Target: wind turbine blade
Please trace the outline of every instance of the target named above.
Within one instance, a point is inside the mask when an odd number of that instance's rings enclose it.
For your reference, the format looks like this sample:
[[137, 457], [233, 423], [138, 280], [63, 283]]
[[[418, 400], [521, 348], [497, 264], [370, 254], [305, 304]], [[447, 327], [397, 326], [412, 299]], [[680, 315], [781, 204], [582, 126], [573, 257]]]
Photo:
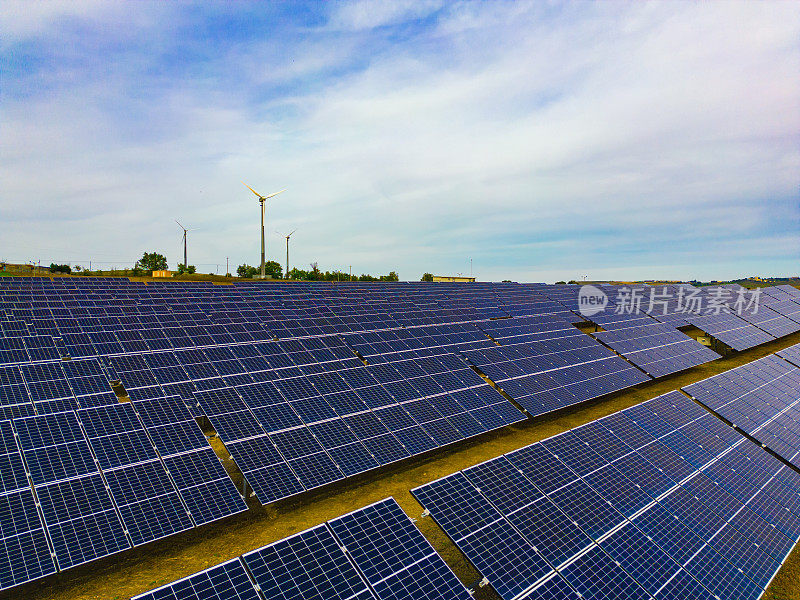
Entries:
[[262, 198], [262, 196], [252, 188], [243, 182], [242, 182], [245, 187], [246, 187], [251, 191], [260, 199]]
[[289, 233], [287, 237], [291, 237], [291, 235], [292, 235], [298, 230], [297, 229], [293, 230], [290, 234]]
[[175, 221], [179, 226], [180, 227], [185, 230], [186, 230], [186, 228], [176, 220]]
[[277, 192], [271, 194], [263, 198], [268, 199], [277, 196], [277, 195], [282, 193], [287, 190], [286, 189], [286, 188], [283, 189]]

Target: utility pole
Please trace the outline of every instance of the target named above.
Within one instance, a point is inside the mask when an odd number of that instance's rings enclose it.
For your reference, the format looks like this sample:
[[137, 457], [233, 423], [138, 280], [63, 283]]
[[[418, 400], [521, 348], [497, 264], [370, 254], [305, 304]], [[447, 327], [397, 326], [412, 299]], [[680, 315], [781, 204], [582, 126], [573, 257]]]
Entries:
[[352, 282], [352, 265], [350, 265], [349, 268], [349, 281]]
[[229, 264], [229, 257], [226, 257], [226, 275], [230, 273]]

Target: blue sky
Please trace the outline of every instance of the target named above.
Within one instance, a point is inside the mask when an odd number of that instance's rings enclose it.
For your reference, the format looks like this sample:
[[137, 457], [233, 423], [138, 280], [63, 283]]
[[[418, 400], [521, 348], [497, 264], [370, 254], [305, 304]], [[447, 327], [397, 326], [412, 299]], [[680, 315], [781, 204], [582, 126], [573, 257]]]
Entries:
[[588, 275], [592, 279], [676, 278], [723, 279], [749, 275], [797, 275], [800, 241], [800, 17], [796, 3], [663, 3], [437, 2], [215, 3], [79, 1], [32, 2], [7, 0], [0, 16], [0, 259], [124, 266], [151, 250], [165, 252], [172, 267], [182, 258], [181, 233], [174, 219], [198, 230], [189, 233], [189, 261], [205, 273], [259, 260], [258, 202], [240, 180], [265, 193], [288, 187], [267, 209], [268, 257], [285, 262], [285, 241], [276, 233], [298, 229], [292, 240], [291, 265], [381, 273], [397, 269], [402, 279], [418, 279], [423, 272], [466, 273], [471, 266], [481, 280], [555, 281]]

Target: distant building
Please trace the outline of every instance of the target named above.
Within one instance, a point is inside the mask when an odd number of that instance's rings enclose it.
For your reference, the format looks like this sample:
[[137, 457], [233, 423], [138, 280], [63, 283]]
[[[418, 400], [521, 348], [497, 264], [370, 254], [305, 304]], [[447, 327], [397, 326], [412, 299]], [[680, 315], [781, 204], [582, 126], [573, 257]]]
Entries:
[[475, 277], [461, 276], [453, 276], [433, 275], [432, 282], [475, 282]]
[[173, 277], [174, 273], [173, 271], [167, 270], [157, 270], [152, 272], [152, 277], [157, 278], [164, 278]]

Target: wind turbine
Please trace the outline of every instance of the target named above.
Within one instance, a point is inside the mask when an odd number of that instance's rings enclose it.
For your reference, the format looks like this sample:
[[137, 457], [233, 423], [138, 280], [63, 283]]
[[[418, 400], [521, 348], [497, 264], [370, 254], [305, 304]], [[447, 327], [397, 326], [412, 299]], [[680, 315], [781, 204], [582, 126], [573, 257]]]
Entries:
[[261, 205], [261, 264], [260, 275], [263, 280], [265, 277], [265, 243], [264, 224], [265, 202], [268, 199], [272, 198], [285, 191], [284, 189], [266, 196], [262, 196], [252, 188], [243, 182], [241, 182], [257, 196]]
[[[284, 236], [286, 240], [286, 278], [289, 279], [289, 243], [290, 237], [298, 230], [296, 229], [291, 232], [288, 235]], [[280, 236], [280, 233], [276, 231]]]
[[188, 267], [187, 256], [187, 232], [190, 231], [196, 230], [196, 228], [191, 229], [187, 229], [176, 220], [175, 221], [183, 231], [184, 256], [184, 267], [186, 268]]

